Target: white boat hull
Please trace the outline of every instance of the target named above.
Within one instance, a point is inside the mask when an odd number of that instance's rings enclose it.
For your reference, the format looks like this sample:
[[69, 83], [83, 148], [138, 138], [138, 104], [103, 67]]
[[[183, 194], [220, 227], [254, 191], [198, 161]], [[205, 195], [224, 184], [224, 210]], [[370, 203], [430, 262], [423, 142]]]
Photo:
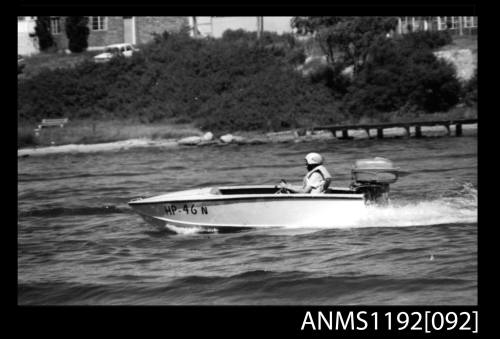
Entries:
[[236, 228], [278, 227], [326, 227], [342, 222], [342, 218], [351, 219], [365, 209], [365, 201], [362, 194], [347, 193], [333, 194], [230, 194], [226, 195], [214, 194], [214, 189], [193, 190], [167, 194], [150, 198], [131, 201], [130, 206], [148, 222], [154, 225], [163, 226], [167, 224], [179, 227], [185, 227]]

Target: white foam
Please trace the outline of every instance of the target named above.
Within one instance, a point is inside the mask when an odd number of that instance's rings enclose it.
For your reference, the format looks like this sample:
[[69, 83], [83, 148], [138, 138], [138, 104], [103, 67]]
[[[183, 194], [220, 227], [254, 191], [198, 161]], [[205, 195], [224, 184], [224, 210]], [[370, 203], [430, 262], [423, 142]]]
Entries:
[[357, 216], [349, 222], [336, 225], [341, 228], [356, 227], [394, 227], [425, 226], [456, 223], [477, 223], [477, 190], [470, 184], [464, 184], [462, 190], [456, 193], [451, 197], [439, 197], [432, 200], [392, 203], [386, 207], [374, 206], [368, 207]]
[[442, 199], [433, 201], [424, 201], [413, 203], [409, 203], [402, 205], [393, 205], [385, 207], [369, 207], [365, 213], [355, 222], [353, 226], [358, 227], [394, 227], [419, 226], [443, 224], [454, 223], [477, 223], [477, 208], [467, 208], [461, 207], [459, 201], [452, 202]]
[[170, 224], [166, 224], [165, 227], [171, 231], [172, 231], [178, 234], [186, 235], [190, 235], [202, 233], [217, 233], [217, 229], [213, 228], [206, 228], [194, 226], [190, 227], [178, 227]]

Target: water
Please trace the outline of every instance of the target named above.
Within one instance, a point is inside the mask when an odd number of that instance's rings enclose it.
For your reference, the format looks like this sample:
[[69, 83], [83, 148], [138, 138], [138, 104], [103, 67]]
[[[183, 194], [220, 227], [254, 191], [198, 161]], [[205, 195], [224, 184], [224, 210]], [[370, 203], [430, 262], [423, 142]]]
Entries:
[[[110, 153], [62, 155], [21, 158], [18, 162], [18, 304], [156, 304], [169, 305], [190, 304], [213, 305], [244, 304], [287, 305], [291, 304], [366, 305], [392, 305], [477, 304], [477, 137], [328, 141], [306, 143], [165, 149], [140, 149]], [[330, 228], [293, 229], [287, 228], [259, 229], [227, 234], [200, 234], [196, 228], [178, 233], [148, 225], [128, 208], [127, 201], [138, 196], [216, 185], [275, 184], [282, 178], [299, 184], [304, 174], [303, 157], [310, 151], [322, 153], [334, 178], [332, 186], [349, 186], [351, 164], [357, 159], [374, 156], [385, 156], [410, 173], [391, 186], [392, 207], [376, 209], [353, 225], [338, 223]]]

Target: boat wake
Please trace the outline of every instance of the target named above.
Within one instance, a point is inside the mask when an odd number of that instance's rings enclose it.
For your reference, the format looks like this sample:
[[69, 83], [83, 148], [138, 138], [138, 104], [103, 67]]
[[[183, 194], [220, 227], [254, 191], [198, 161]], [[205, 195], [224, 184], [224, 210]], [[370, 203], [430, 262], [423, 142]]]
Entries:
[[444, 196], [433, 200], [413, 201], [402, 201], [394, 203], [384, 207], [378, 206], [371, 206], [362, 210], [357, 215], [341, 215], [336, 218], [332, 218], [332, 224], [325, 228], [353, 228], [376, 227], [397, 227], [420, 226], [428, 226], [444, 224], [454, 224], [477, 223], [477, 190], [470, 185], [464, 185], [463, 190], [456, 192], [451, 196]]
[[[423, 226], [430, 226], [444, 224], [456, 224], [477, 223], [477, 208], [461, 208], [458, 204], [440, 200], [435, 201], [424, 201], [384, 207], [370, 207], [362, 211], [358, 214], [354, 216], [350, 215], [342, 215], [334, 218], [328, 226], [308, 227], [301, 227], [300, 229], [285, 226], [284, 231], [286, 234], [287, 230], [294, 231], [293, 235], [307, 233], [308, 230], [313, 231], [325, 229], [338, 229], [380, 227], [400, 227]], [[326, 215], [323, 217], [330, 217]]]
[[451, 199], [441, 200], [425, 201], [380, 207], [369, 208], [354, 224], [349, 226], [358, 227], [392, 227], [421, 226], [458, 223], [477, 223], [477, 207], [467, 206], [462, 206], [463, 200], [459, 199], [455, 201]]

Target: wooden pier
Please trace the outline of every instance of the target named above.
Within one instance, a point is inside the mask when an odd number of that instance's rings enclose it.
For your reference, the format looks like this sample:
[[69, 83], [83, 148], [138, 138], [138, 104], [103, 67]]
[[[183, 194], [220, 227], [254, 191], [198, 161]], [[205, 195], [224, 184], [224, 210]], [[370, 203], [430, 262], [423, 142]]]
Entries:
[[456, 120], [426, 121], [416, 122], [387, 123], [379, 124], [369, 124], [347, 125], [330, 125], [314, 127], [312, 130], [328, 130], [332, 132], [335, 137], [337, 137], [337, 131], [341, 131], [341, 138], [346, 139], [350, 138], [348, 132], [350, 130], [365, 130], [370, 138], [370, 130], [377, 130], [377, 138], [383, 138], [384, 136], [383, 130], [387, 128], [404, 128], [406, 131], [406, 136], [411, 137], [410, 128], [414, 128], [415, 137], [422, 137], [422, 132], [421, 128], [424, 126], [444, 126], [447, 130], [448, 136], [451, 136], [451, 131], [450, 126], [455, 125], [455, 136], [462, 136], [462, 125], [469, 124], [476, 124], [479, 119], [458, 119]]

